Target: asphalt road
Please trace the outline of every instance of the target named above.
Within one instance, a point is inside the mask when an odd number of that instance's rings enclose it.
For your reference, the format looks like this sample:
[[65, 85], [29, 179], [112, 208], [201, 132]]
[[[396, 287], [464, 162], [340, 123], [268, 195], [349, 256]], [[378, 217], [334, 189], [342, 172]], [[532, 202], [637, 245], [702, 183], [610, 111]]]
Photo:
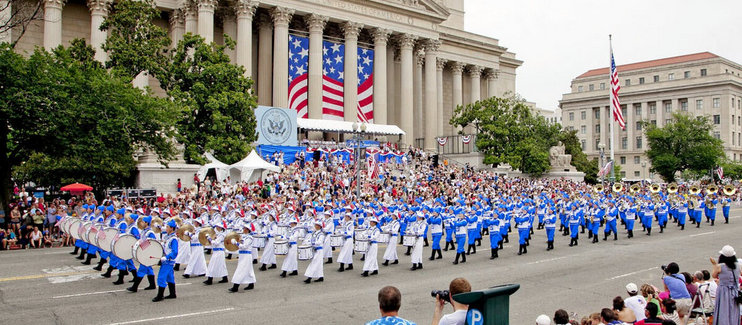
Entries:
[[[429, 324], [433, 311], [432, 289], [446, 289], [451, 278], [462, 276], [468, 279], [475, 290], [501, 284], [520, 283], [520, 289], [511, 297], [510, 324], [532, 324], [537, 316], [543, 313], [551, 316], [559, 307], [582, 316], [609, 306], [614, 296], [625, 295], [625, 285], [630, 282], [649, 283], [662, 287], [660, 265], [676, 260], [684, 272], [710, 268], [709, 257], [718, 257], [718, 252], [723, 245], [730, 244], [741, 250], [742, 209], [733, 209], [730, 224], [717, 223], [713, 228], [704, 222], [700, 229], [688, 227], [682, 232], [672, 224], [662, 235], [655, 228], [651, 237], [635, 230], [635, 238], [628, 240], [622, 232], [618, 241], [610, 240], [590, 245], [586, 236], [581, 234], [579, 247], [568, 247], [569, 239], [556, 234], [555, 250], [547, 252], [544, 231], [537, 231], [526, 255], [517, 257], [517, 239], [510, 242], [495, 261], [489, 260], [489, 240], [485, 239], [477, 254], [469, 256], [466, 264], [451, 265], [454, 253], [445, 251], [443, 260], [428, 261], [429, 247], [424, 248], [424, 270], [410, 271], [409, 257], [402, 255], [404, 249], [399, 246], [400, 264], [381, 268], [379, 275], [366, 278], [360, 276], [362, 263], [357, 254], [353, 272], [337, 273], [338, 264], [326, 265], [324, 283], [304, 284], [302, 275], [308, 263], [300, 261], [300, 276], [280, 278], [278, 270], [256, 271], [258, 281], [254, 290], [228, 293], [229, 284], [202, 285], [203, 278], [183, 279], [180, 272], [176, 272], [178, 299], [154, 303], [149, 300], [157, 293], [153, 291], [125, 292], [126, 285], [116, 286], [70, 255], [70, 248], [8, 251], [0, 251], [0, 323], [57, 324], [202, 324], [208, 322], [214, 324], [244, 323], [259, 324], [362, 324], [379, 316], [376, 294], [385, 285], [396, 285], [403, 294], [401, 316], [420, 324]], [[231, 274], [237, 265], [236, 260], [226, 262]]]

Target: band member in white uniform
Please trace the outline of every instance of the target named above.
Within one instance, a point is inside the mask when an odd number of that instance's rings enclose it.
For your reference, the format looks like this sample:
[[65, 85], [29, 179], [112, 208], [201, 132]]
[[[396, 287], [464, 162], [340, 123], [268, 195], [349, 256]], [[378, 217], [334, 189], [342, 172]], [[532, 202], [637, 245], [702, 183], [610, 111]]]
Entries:
[[353, 270], [353, 255], [354, 233], [354, 223], [351, 214], [347, 213], [346, 212], [340, 233], [343, 237], [343, 245], [340, 252], [338, 256], [338, 261], [340, 264], [339, 272], [343, 272], [345, 270]]
[[190, 259], [190, 243], [182, 240], [176, 237], [178, 244], [178, 254], [175, 261], [174, 271], [179, 271], [182, 263], [187, 265]]
[[323, 262], [324, 256], [323, 247], [325, 240], [325, 235], [322, 223], [320, 220], [314, 222], [314, 231], [311, 235], [310, 240], [310, 244], [314, 250], [314, 255], [304, 274], [308, 278], [303, 282], [310, 283], [312, 278], [315, 278], [314, 282], [323, 282]]
[[425, 226], [424, 215], [422, 212], [417, 212], [417, 221], [408, 227], [408, 233], [417, 237], [413, 246], [411, 257], [412, 266], [411, 269], [412, 271], [423, 268], [422, 263], [423, 238], [425, 230]]
[[[274, 246], [275, 238], [277, 231], [277, 224], [275, 220], [275, 216], [271, 214], [269, 217], [269, 221], [263, 229], [263, 233], [266, 237], [266, 243], [264, 252], [260, 259], [262, 265], [259, 270], [264, 271], [267, 269], [276, 269], [276, 259]], [[267, 267], [268, 264], [271, 267]]]
[[202, 221], [195, 217], [192, 222], [195, 229], [195, 233], [185, 233], [191, 237], [189, 260], [186, 268], [182, 277], [188, 278], [192, 276], [196, 277], [205, 275], [207, 268], [204, 253], [204, 248], [198, 239], [198, 235], [201, 230]]
[[256, 279], [252, 264], [252, 258], [251, 253], [253, 237], [250, 234], [251, 227], [249, 223], [243, 223], [241, 238], [239, 242], [233, 239], [232, 240], [234, 244], [239, 246], [239, 259], [238, 264], [232, 279], [233, 287], [228, 290], [231, 292], [238, 292], [240, 284], [249, 284], [243, 290], [253, 290]]
[[398, 219], [398, 215], [394, 213], [392, 215], [392, 219], [386, 226], [387, 232], [390, 233], [390, 238], [383, 256], [384, 261], [385, 262], [381, 265], [388, 266], [390, 261], [393, 261], [392, 264], [398, 264], [398, 257], [396, 248], [398, 239], [397, 238], [399, 234], [400, 226]]
[[228, 272], [226, 266], [224, 246], [223, 240], [224, 242], [225, 233], [223, 224], [217, 223], [216, 222], [212, 225], [215, 230], [216, 234], [215, 238], [209, 240], [212, 248], [212, 255], [209, 261], [206, 273], [207, 280], [203, 282], [206, 285], [211, 285], [213, 282], [213, 278], [223, 278], [218, 283], [228, 283]]
[[288, 238], [284, 238], [289, 241], [289, 250], [283, 262], [282, 266], [282, 270], [281, 277], [286, 277], [287, 272], [291, 272], [287, 275], [293, 276], [294, 275], [298, 275], [298, 266], [297, 253], [298, 247], [297, 245], [299, 240], [303, 240], [299, 236], [300, 232], [297, 226], [298, 222], [296, 219], [291, 219], [290, 223], [290, 227]]
[[324, 257], [328, 259], [326, 264], [330, 264], [333, 262], [332, 257], [332, 250], [330, 244], [330, 234], [334, 233], [335, 227], [334, 222], [330, 213], [325, 209], [324, 218], [324, 223], [323, 230], [325, 235], [323, 244], [325, 248], [324, 251]]
[[362, 276], [367, 277], [370, 271], [372, 276], [378, 274], [378, 262], [377, 257], [378, 249], [378, 245], [377, 241], [380, 234], [380, 230], [377, 225], [378, 221], [376, 217], [372, 217], [366, 220], [370, 223], [367, 239], [368, 237], [370, 244], [365, 256], [366, 257], [364, 263]]

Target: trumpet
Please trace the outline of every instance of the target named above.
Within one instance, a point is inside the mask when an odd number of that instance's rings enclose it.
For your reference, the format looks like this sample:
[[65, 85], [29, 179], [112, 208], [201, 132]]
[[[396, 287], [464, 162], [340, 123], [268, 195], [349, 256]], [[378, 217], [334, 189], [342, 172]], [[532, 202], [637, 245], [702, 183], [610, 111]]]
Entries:
[[231, 240], [235, 240], [237, 243], [241, 242], [241, 237], [239, 233], [235, 232], [231, 232], [225, 236], [224, 243], [226, 250], [231, 251], [237, 251], [239, 250], [239, 246], [237, 244], [233, 244]]
[[192, 233], [195, 231], [193, 226], [189, 224], [187, 224], [182, 227], [181, 227], [176, 230], [176, 234], [179, 239], [185, 242], [189, 242], [192, 240], [191, 239], [190, 235], [185, 234], [188, 233]]
[[669, 184], [667, 188], [667, 192], [672, 194], [678, 192], [678, 186], [677, 184], [673, 182], [674, 183]]
[[205, 227], [199, 232], [198, 239], [200, 243], [204, 246], [206, 246], [210, 245], [210, 244], [209, 240], [215, 237], [216, 233], [212, 227]]
[[723, 189], [723, 193], [726, 195], [731, 196], [735, 194], [736, 194], [737, 189], [734, 186], [730, 185], [726, 185]]
[[660, 192], [661, 188], [660, 185], [655, 183], [650, 186], [650, 191], [655, 194]]
[[596, 185], [593, 189], [595, 193], [600, 193], [604, 191], [604, 186], [601, 184], [597, 184], [599, 185]]
[[692, 185], [689, 189], [689, 193], [695, 195], [699, 194], [701, 192], [701, 188], [697, 185]]
[[635, 184], [630, 187], [630, 192], [633, 193], [638, 193], [641, 189], [641, 187], [637, 184]]
[[622, 183], [614, 183], [612, 187], [613, 192], [614, 192], [618, 193], [623, 191], [624, 189], [624, 187]]
[[706, 194], [710, 195], [712, 194], [716, 194], [719, 190], [718, 186], [711, 184], [713, 185], [709, 185], [706, 189]]

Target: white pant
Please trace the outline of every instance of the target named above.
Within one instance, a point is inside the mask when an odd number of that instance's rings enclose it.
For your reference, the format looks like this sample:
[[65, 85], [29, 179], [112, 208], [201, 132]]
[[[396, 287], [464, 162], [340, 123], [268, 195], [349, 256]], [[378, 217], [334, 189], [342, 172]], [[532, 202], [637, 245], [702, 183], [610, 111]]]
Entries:
[[416, 238], [415, 243], [413, 246], [411, 254], [411, 261], [413, 264], [422, 263], [423, 237], [420, 237]]
[[311, 278], [318, 278], [323, 277], [323, 271], [324, 255], [323, 250], [315, 250], [313, 257], [305, 272], [304, 276]]
[[206, 277], [219, 278], [229, 275], [226, 266], [225, 255], [225, 251], [216, 251], [212, 250], [212, 254], [207, 267], [206, 273]]
[[393, 261], [398, 260], [398, 257], [396, 249], [397, 245], [398, 236], [391, 236], [387, 247], [383, 256], [383, 259], [389, 261]]
[[344, 240], [344, 243], [342, 247], [338, 257], [338, 261], [339, 263], [348, 264], [352, 264], [353, 262], [353, 238], [349, 238]]
[[297, 244], [290, 245], [289, 250], [283, 262], [282, 267], [281, 266], [282, 271], [292, 272], [297, 270], [298, 268], [297, 253], [297, 246]]
[[366, 253], [365, 259], [363, 267], [363, 271], [374, 271], [378, 270], [378, 259], [377, 261], [378, 243], [371, 243], [368, 250]]
[[330, 235], [326, 235], [324, 241], [323, 246], [324, 254], [324, 258], [332, 258], [333, 251], [332, 251], [330, 243]]
[[263, 264], [271, 265], [276, 263], [275, 249], [273, 244], [275, 239], [272, 237], [267, 240], [265, 249], [261, 258], [260, 261]]
[[232, 279], [232, 283], [237, 284], [246, 284], [255, 283], [256, 279], [252, 263], [252, 254], [239, 254], [239, 259], [237, 267], [235, 271]]
[[204, 250], [203, 246], [199, 245], [200, 246], [190, 246], [190, 257], [186, 268], [183, 274], [189, 275], [193, 275], [197, 276], [204, 275], [207, 270], [204, 254]]
[[190, 246], [190, 242], [186, 242], [179, 239], [177, 239], [178, 245], [178, 252], [177, 256], [175, 260], [175, 263], [180, 264], [186, 264], [189, 262], [191, 249]]

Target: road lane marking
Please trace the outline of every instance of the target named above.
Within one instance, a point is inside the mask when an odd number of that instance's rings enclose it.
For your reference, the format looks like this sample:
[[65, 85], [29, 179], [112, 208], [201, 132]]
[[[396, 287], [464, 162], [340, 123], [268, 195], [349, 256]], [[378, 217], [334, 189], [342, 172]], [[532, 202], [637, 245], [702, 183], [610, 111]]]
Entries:
[[653, 267], [651, 268], [650, 268], [638, 271], [628, 273], [616, 276], [606, 279], [608, 281], [617, 279], [645, 272], [657, 269], [659, 267]]
[[570, 256], [560, 256], [562, 257], [557, 257], [553, 258], [540, 260], [532, 262], [526, 263], [526, 265], [540, 264], [541, 263], [553, 261], [560, 260], [568, 257]]
[[707, 235], [715, 233], [715, 231], [710, 231], [712, 232], [707, 232], [703, 233], [695, 234], [690, 235], [689, 237], [696, 237], [700, 236]]
[[112, 323], [109, 325], [119, 325], [132, 324], [156, 321], [170, 319], [188, 317], [222, 312], [234, 310], [236, 308], [222, 308], [224, 309], [219, 309], [192, 313], [175, 315], [153, 318], [138, 320], [121, 322], [117, 323]]
[[[91, 295], [104, 294], [108, 293], [121, 292], [126, 291], [126, 289], [121, 289], [117, 290], [101, 291], [96, 292], [92, 292], [76, 294], [65, 295], [57, 296], [53, 296], [52, 299], [59, 299], [64, 298], [77, 297]], [[176, 286], [180, 286], [189, 285], [193, 283], [183, 283], [181, 284], [176, 284]]]
[[44, 278], [60, 277], [67, 276], [83, 274], [96, 273], [99, 271], [90, 270], [92, 271], [77, 271], [61, 273], [38, 274], [32, 275], [16, 276], [12, 277], [0, 278], [0, 282], [14, 281], [35, 279]]

